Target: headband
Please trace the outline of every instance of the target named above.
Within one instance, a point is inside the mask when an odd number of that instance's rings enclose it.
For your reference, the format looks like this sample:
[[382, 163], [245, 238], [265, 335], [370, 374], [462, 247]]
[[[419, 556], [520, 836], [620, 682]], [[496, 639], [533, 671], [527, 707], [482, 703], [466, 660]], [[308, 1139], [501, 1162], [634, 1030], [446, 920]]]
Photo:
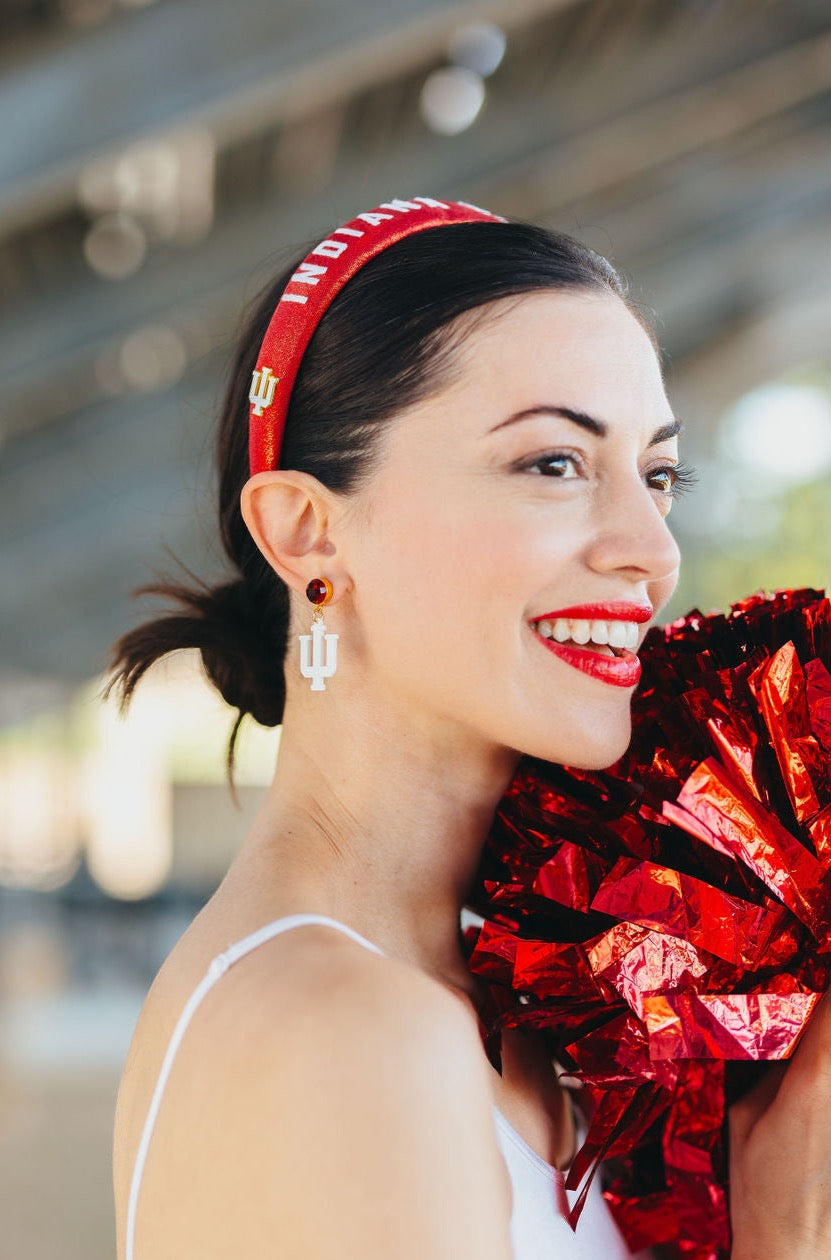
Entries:
[[277, 469], [291, 393], [302, 357], [322, 316], [349, 279], [369, 260], [404, 237], [426, 229], [464, 222], [506, 222], [504, 218], [465, 202], [443, 202], [425, 196], [406, 201], [394, 199], [360, 215], [337, 228], [302, 261], [284, 289], [269, 323], [258, 356], [249, 393], [249, 456], [251, 473]]

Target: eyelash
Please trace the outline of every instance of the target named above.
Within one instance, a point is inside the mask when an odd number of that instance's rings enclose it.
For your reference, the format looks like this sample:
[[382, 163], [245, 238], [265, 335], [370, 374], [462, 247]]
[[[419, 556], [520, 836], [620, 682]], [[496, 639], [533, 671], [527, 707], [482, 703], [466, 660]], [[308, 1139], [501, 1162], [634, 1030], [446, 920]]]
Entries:
[[[671, 488], [666, 491], [659, 491], [663, 496], [673, 499], [691, 490], [699, 479], [695, 470], [690, 464], [680, 461], [676, 464], [667, 463], [650, 469], [647, 475], [652, 476], [659, 473], [669, 473], [672, 480]], [[529, 463], [520, 466], [522, 471], [530, 471], [537, 468], [541, 465], [559, 460], [569, 460], [577, 467], [580, 463], [578, 456], [570, 452], [560, 451], [540, 456]], [[540, 470], [541, 477], [547, 475]]]

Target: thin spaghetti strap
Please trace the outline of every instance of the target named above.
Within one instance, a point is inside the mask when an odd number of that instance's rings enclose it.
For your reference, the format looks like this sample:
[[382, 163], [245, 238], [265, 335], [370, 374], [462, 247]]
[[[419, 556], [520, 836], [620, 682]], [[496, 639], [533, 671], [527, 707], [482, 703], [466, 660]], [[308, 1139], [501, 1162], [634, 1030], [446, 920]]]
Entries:
[[311, 913], [300, 913], [281, 918], [268, 924], [228, 947], [218, 958], [227, 957], [230, 965], [252, 949], [279, 933], [294, 927], [309, 923], [323, 924], [339, 929], [360, 944], [379, 954], [384, 954], [380, 948], [350, 927], [333, 918], [321, 914]]
[[165, 1087], [177, 1052], [191, 1019], [206, 995], [231, 965], [261, 944], [281, 933], [294, 927], [312, 923], [330, 926], [341, 931], [360, 944], [382, 956], [384, 951], [353, 929], [337, 920], [321, 914], [299, 913], [275, 920], [230, 945], [211, 960], [205, 975], [191, 995], [180, 1016], [168, 1045], [146, 1119], [135, 1161], [129, 1198], [126, 1231], [126, 1260], [134, 1260], [134, 1245], [135, 1225], [139, 1191], [150, 1143]]

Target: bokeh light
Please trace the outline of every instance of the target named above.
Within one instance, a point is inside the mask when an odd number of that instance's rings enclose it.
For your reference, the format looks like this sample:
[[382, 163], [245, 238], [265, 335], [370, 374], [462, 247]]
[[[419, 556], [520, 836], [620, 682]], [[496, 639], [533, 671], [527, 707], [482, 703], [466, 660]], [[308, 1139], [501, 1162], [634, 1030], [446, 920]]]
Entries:
[[461, 66], [452, 66], [435, 70], [426, 79], [420, 97], [420, 109], [425, 122], [436, 133], [449, 136], [461, 133], [472, 125], [481, 111], [485, 98], [485, 85], [480, 75]]
[[762, 479], [772, 488], [778, 484], [782, 487], [820, 479], [831, 467], [831, 400], [825, 391], [815, 386], [783, 383], [772, 383], [753, 390], [742, 397], [725, 417], [722, 435], [722, 445], [726, 457], [736, 459], [748, 470]]
[[448, 46], [448, 58], [458, 66], [467, 68], [484, 78], [495, 72], [504, 58], [507, 42], [505, 32], [496, 24], [488, 22], [474, 22], [457, 28], [451, 36]]
[[158, 389], [170, 386], [182, 377], [187, 361], [187, 352], [181, 335], [173, 328], [163, 325], [154, 325], [141, 328], [130, 334], [122, 344], [119, 356], [119, 362], [125, 383], [139, 391]]
[[144, 261], [147, 251], [147, 239], [141, 224], [131, 215], [121, 212], [100, 216], [90, 227], [83, 244], [84, 254], [91, 268], [105, 279], [122, 280], [136, 273]]

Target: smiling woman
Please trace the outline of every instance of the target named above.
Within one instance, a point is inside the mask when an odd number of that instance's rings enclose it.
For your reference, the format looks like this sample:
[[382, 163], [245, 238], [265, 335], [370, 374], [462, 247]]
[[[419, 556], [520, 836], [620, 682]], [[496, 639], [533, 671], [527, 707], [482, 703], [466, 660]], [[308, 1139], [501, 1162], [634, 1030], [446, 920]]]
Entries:
[[610, 264], [571, 238], [460, 203], [419, 198], [386, 203], [345, 223], [275, 281], [255, 304], [232, 367], [218, 442], [220, 532], [234, 573], [217, 589], [161, 582], [150, 589], [178, 601], [181, 608], [124, 635], [115, 646], [113, 679], [125, 704], [152, 661], [177, 647], [199, 646], [207, 674], [238, 713], [283, 729], [275, 775], [258, 816], [224, 881], [166, 959], [142, 1010], [120, 1087], [115, 1127], [114, 1172], [119, 1258], [310, 1257], [513, 1260], [623, 1257], [627, 1251], [595, 1184], [575, 1235], [567, 1228], [563, 1174], [575, 1147], [575, 1119], [542, 1041], [533, 1031], [505, 1030], [501, 1075], [488, 1062], [480, 1037], [481, 983], [467, 967], [461, 918], [495, 808], [523, 753], [582, 767], [606, 767], [626, 748], [641, 638], [675, 588], [679, 555], [665, 518], [685, 478], [653, 333]]

